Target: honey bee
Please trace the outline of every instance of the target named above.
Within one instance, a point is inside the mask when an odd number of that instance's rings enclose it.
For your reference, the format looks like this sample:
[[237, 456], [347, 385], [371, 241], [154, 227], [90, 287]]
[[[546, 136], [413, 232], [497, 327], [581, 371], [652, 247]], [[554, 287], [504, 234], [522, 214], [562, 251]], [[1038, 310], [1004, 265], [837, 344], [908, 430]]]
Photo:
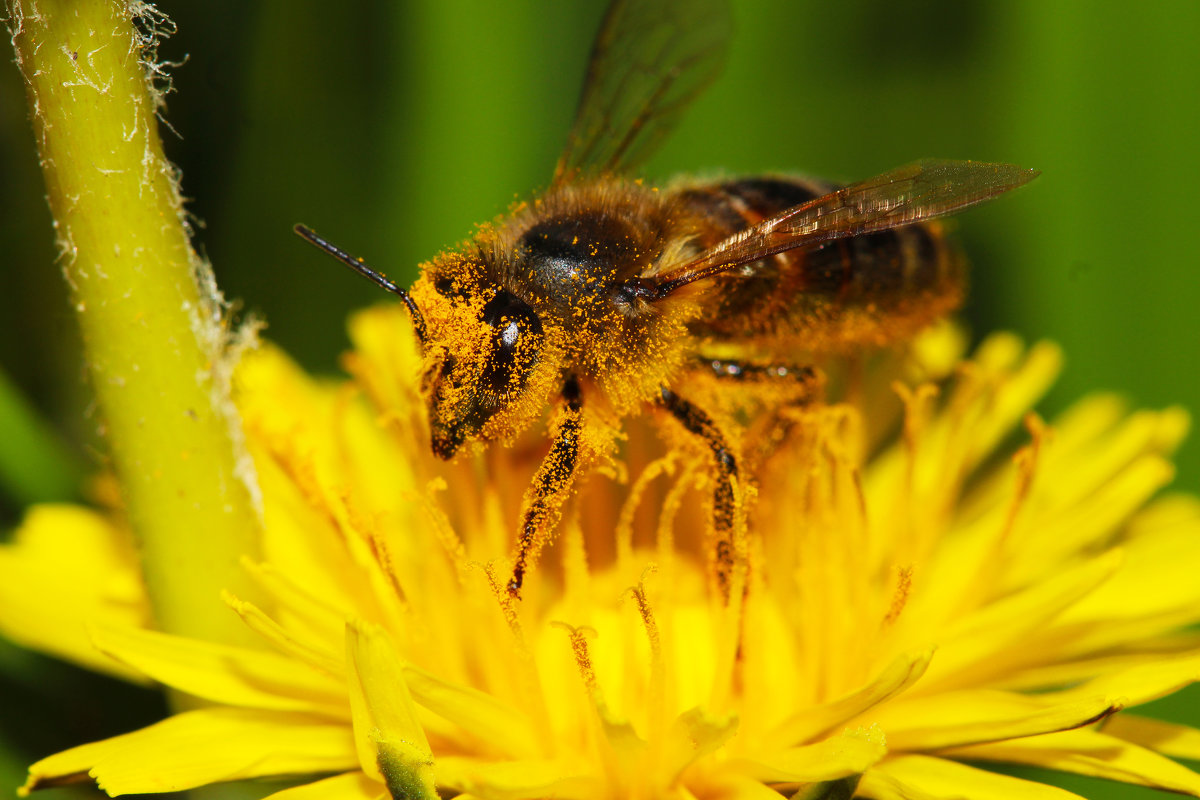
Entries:
[[[817, 380], [813, 369], [789, 366], [798, 353], [828, 353], [900, 341], [958, 306], [963, 291], [963, 261], [935, 220], [1019, 187], [1039, 173], [1012, 165], [927, 159], [848, 186], [782, 176], [677, 184], [663, 190], [624, 177], [639, 165], [674, 125], [685, 106], [715, 77], [726, 53], [731, 14], [723, 0], [613, 0], [595, 41], [573, 127], [547, 190], [465, 244], [430, 261], [409, 291], [300, 224], [295, 232], [403, 301], [424, 354], [423, 380], [433, 454], [447, 460], [474, 443], [510, 442], [556, 404], [551, 445], [526, 493], [507, 593], [518, 600], [526, 573], [534, 563], [582, 466], [586, 437], [584, 404], [613, 420], [656, 406], [706, 445], [712, 460], [711, 559], [725, 592], [735, 560], [733, 541], [740, 461], [715, 418], [677, 390], [698, 372], [726, 381], [758, 379], [793, 383], [798, 398], [811, 395]], [[747, 356], [739, 360], [712, 355], [732, 348]]]

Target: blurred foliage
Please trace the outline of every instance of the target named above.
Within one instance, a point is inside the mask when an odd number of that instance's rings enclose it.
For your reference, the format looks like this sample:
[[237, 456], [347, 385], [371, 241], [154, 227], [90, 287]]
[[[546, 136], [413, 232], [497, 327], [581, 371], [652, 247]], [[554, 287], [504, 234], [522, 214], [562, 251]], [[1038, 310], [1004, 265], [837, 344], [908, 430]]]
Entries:
[[[1200, 76], [1200, 4], [1170, 3], [1120, 7], [1065, 0], [795, 2], [791, 0], [738, 0], [731, 63], [646, 171], [650, 179], [690, 173], [803, 172], [836, 179], [859, 179], [923, 156], [1009, 161], [1044, 171], [1033, 186], [961, 218], [960, 233], [973, 259], [973, 292], [964, 316], [977, 336], [999, 327], [1061, 342], [1068, 356], [1068, 370], [1044, 408], [1048, 415], [1091, 389], [1116, 389], [1137, 405], [1200, 407], [1197, 256], [1191, 239], [1200, 177]], [[570, 121], [591, 40], [605, 3], [455, 1], [412, 3], [348, 0], [336, 8], [308, 0], [180, 0], [160, 5], [180, 26], [159, 53], [178, 65], [165, 116], [179, 136], [166, 133], [167, 152], [181, 168], [197, 226], [196, 243], [213, 264], [224, 292], [270, 323], [267, 333], [313, 370], [335, 371], [348, 310], [382, 299], [376, 290], [302, 244], [289, 229], [302, 220], [404, 283], [421, 262], [547, 182]], [[78, 338], [59, 271], [18, 72], [0, 68], [0, 272], [0, 367], [63, 439], [77, 443], [75, 456], [99, 463], [96, 433], [78, 354]], [[69, 708], [30, 704], [15, 712], [5, 696], [1, 737], [24, 759], [78, 741], [76, 729], [44, 718]], [[1200, 483], [1200, 436], [1180, 453], [1178, 486], [1194, 491]], [[9, 525], [20, 516], [20, 493], [0, 486], [0, 516]], [[1176, 699], [1162, 713], [1195, 721], [1200, 712]], [[43, 668], [16, 662], [7, 689]], [[1133, 789], [1091, 789], [1090, 797], [1134, 797]], [[24, 721], [36, 717], [38, 736], [24, 736]]]

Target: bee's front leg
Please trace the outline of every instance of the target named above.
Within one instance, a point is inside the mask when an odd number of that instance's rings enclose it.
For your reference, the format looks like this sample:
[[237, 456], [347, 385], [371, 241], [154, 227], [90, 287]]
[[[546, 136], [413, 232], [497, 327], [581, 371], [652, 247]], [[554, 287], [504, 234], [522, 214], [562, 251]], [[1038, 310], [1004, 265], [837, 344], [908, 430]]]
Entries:
[[738, 476], [738, 463], [719, 428], [707, 413], [664, 386], [660, 390], [658, 405], [666, 410], [691, 433], [703, 439], [713, 455], [715, 467], [715, 483], [713, 489], [713, 564], [718, 587], [727, 601], [736, 560], [736, 554], [733, 540], [736, 508], [734, 482]]
[[525, 574], [546, 542], [547, 532], [565, 499], [575, 475], [578, 464], [582, 421], [582, 403], [578, 380], [573, 376], [568, 376], [562, 392], [565, 403], [565, 413], [559, 423], [551, 449], [542, 462], [526, 495], [520, 536], [514, 561], [513, 572], [507, 587], [510, 596], [519, 600]]

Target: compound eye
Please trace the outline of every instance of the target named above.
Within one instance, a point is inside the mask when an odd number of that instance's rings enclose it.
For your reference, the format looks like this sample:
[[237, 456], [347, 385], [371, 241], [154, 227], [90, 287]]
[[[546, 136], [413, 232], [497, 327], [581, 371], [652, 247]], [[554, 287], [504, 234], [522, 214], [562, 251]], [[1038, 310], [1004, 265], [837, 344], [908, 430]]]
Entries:
[[506, 397], [520, 391], [536, 363], [542, 342], [543, 329], [539, 317], [529, 304], [509, 291], [501, 290], [486, 304], [481, 313], [482, 320], [494, 329], [489, 357], [485, 363], [481, 378], [483, 385], [499, 396]]

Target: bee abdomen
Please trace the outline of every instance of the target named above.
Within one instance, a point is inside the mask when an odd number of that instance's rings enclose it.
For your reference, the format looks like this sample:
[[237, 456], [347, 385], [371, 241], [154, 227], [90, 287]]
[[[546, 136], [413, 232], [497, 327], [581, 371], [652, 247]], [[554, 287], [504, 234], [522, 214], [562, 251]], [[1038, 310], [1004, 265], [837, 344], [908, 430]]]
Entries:
[[[753, 263], [716, 278], [720, 297], [715, 313], [695, 323], [696, 334], [713, 338], [786, 338], [789, 349], [796, 347], [795, 336], [804, 337], [803, 347], [822, 350], [872, 343], [881, 344], [905, 337], [959, 305], [963, 290], [962, 260], [956, 247], [946, 239], [939, 222], [908, 225], [875, 233], [839, 238], [814, 248], [791, 250]], [[751, 178], [691, 188], [679, 192], [678, 199], [697, 217], [702, 247], [710, 247], [726, 237], [767, 218], [838, 189], [836, 184], [797, 178]]]

